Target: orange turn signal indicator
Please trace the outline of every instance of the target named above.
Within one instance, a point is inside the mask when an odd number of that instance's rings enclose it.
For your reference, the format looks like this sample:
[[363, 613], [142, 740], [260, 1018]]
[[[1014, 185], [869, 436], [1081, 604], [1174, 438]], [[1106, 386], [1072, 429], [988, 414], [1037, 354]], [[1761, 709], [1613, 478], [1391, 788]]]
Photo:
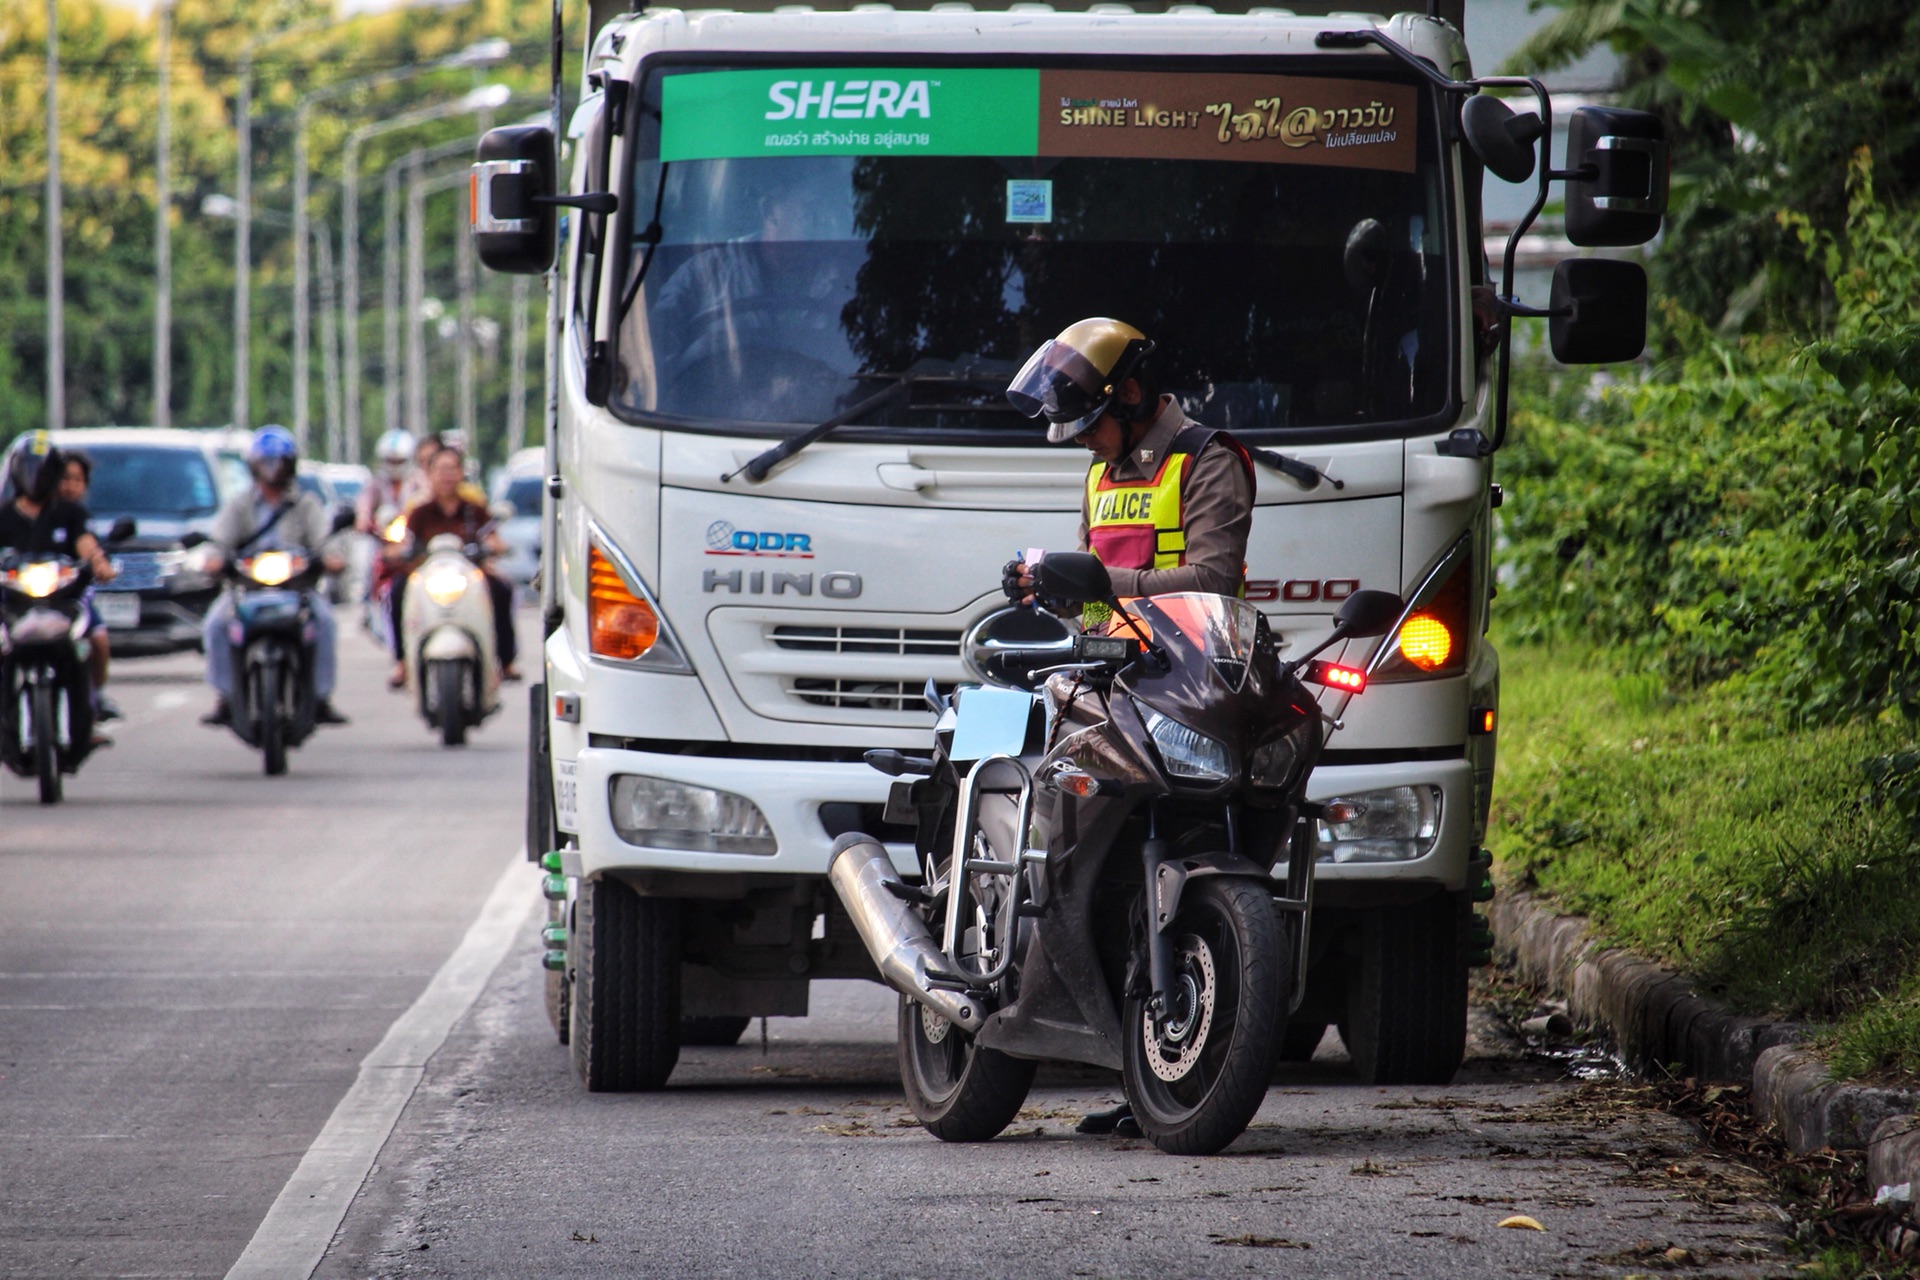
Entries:
[[1454, 639], [1447, 625], [1432, 613], [1420, 612], [1409, 617], [1400, 629], [1398, 644], [1401, 654], [1416, 667], [1423, 671], [1432, 671], [1445, 666], [1453, 651]]
[[653, 608], [631, 591], [613, 563], [598, 547], [589, 546], [588, 563], [588, 625], [590, 650], [594, 655], [622, 660], [634, 660], [644, 656], [659, 638], [660, 622]]
[[1495, 732], [1496, 722], [1496, 711], [1493, 707], [1477, 706], [1470, 709], [1470, 719], [1469, 724], [1470, 732], [1475, 735], [1490, 735]]

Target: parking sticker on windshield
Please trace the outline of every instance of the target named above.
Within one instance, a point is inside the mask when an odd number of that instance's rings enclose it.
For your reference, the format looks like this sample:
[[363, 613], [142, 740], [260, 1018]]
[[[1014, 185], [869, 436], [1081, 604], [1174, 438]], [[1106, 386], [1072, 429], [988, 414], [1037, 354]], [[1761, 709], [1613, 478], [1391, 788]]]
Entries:
[[1053, 221], [1053, 185], [1051, 179], [1009, 179], [1007, 183], [1007, 204], [1006, 221], [1010, 223], [1049, 223]]

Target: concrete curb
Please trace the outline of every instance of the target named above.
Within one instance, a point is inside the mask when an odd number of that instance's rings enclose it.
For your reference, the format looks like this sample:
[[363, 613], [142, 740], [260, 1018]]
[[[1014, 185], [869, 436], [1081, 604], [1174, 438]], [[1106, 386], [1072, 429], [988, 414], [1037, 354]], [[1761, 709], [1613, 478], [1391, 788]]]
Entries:
[[1626, 1064], [1641, 1072], [1676, 1071], [1702, 1079], [1750, 1084], [1754, 1114], [1774, 1126], [1796, 1153], [1826, 1148], [1867, 1151], [1869, 1179], [1876, 1192], [1912, 1203], [1920, 1186], [1920, 1090], [1884, 1088], [1834, 1081], [1821, 1060], [1796, 1046], [1806, 1035], [1802, 1024], [1733, 1014], [1713, 1000], [1696, 994], [1685, 976], [1619, 949], [1603, 948], [1591, 939], [1586, 918], [1557, 915], [1524, 891], [1502, 888], [1486, 911], [1500, 951], [1512, 954], [1521, 979], [1564, 996], [1575, 1024], [1609, 1030]]

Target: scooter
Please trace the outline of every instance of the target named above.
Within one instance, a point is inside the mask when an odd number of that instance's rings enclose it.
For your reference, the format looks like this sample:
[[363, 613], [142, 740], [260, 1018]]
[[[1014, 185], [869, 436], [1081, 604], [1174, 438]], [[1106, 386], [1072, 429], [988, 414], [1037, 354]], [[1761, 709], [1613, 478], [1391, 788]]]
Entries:
[[[93, 750], [94, 715], [86, 663], [86, 606], [83, 594], [92, 577], [91, 567], [61, 555], [35, 556], [0, 552], [0, 760], [17, 775], [37, 779], [40, 803], [53, 805], [63, 799], [63, 775], [75, 773]], [[109, 545], [134, 536], [134, 522], [122, 516], [105, 539]]]
[[[931, 758], [870, 751], [867, 763], [895, 777], [886, 820], [916, 823], [921, 879], [908, 883], [878, 840], [853, 832], [837, 841], [828, 876], [885, 982], [899, 990], [898, 1055], [907, 1100], [923, 1126], [944, 1141], [985, 1141], [1000, 1132], [1022, 1107], [1039, 1060], [1065, 1060], [1119, 1070], [1142, 1133], [1170, 1154], [1214, 1154], [1240, 1136], [1261, 1104], [1286, 1020], [1304, 994], [1317, 819], [1330, 816], [1304, 796], [1330, 722], [1307, 683], [1350, 696], [1365, 688], [1364, 669], [1318, 659], [1333, 644], [1387, 633], [1406, 609], [1394, 593], [1360, 590], [1343, 602], [1327, 640], [1287, 663], [1264, 617], [1243, 599], [1192, 593], [1115, 601], [1106, 569], [1088, 553], [1051, 553], [1035, 567], [1038, 595], [1058, 605], [1104, 603], [1112, 613], [1105, 634], [1083, 633], [1047, 644], [993, 644], [991, 619], [976, 672], [991, 683], [961, 689], [949, 703], [927, 690], [939, 718]], [[1032, 611], [1009, 609], [1010, 633], [1031, 636]]]
[[443, 746], [463, 746], [468, 732], [498, 710], [499, 673], [495, 655], [492, 599], [478, 564], [485, 554], [478, 545], [464, 545], [454, 534], [439, 534], [428, 542], [425, 556], [408, 577], [402, 627], [408, 679], [424, 719], [439, 733]]

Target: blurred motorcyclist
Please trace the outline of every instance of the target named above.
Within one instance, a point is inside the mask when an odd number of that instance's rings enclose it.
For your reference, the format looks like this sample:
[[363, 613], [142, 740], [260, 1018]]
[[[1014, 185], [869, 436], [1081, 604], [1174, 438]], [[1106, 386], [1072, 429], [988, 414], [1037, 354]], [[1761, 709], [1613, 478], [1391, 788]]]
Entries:
[[[394, 580], [390, 601], [390, 630], [395, 665], [389, 681], [391, 687], [402, 687], [406, 676], [403, 629], [406, 570], [423, 555], [430, 540], [439, 534], [454, 534], [465, 545], [477, 544], [495, 556], [505, 551], [504, 543], [492, 526], [492, 518], [485, 506], [465, 496], [464, 457], [457, 448], [441, 447], [428, 464], [429, 497], [407, 514], [407, 540], [386, 546], [386, 556], [401, 568]], [[517, 644], [513, 626], [512, 586], [499, 576], [490, 563], [482, 566], [492, 604], [496, 647], [502, 680], [517, 680]]]
[[[61, 494], [67, 471], [67, 456], [53, 446], [49, 433], [39, 429], [15, 443], [7, 458], [7, 476], [13, 499], [0, 508], [0, 550], [63, 555], [91, 566], [95, 582], [111, 581], [116, 571], [97, 539], [89, 530], [87, 509]], [[97, 708], [97, 686], [105, 679], [104, 638], [89, 601], [88, 643], [99, 650], [100, 658], [88, 665]], [[110, 745], [111, 739], [96, 733], [95, 745]]]
[[[87, 604], [89, 623], [89, 667], [93, 689], [93, 701], [96, 719], [103, 721], [121, 718], [120, 708], [103, 692], [110, 671], [110, 640], [108, 632], [90, 598]], [[91, 460], [84, 452], [72, 449], [60, 450], [62, 472], [57, 491], [61, 499], [85, 510], [91, 475]]]
[[[216, 573], [227, 560], [271, 550], [299, 550], [317, 558], [327, 571], [338, 573], [346, 564], [331, 534], [329, 516], [318, 497], [303, 492], [294, 484], [298, 450], [291, 433], [278, 424], [261, 427], [251, 439], [246, 460], [254, 482], [252, 489], [229, 497], [215, 517], [207, 553], [207, 571]], [[231, 592], [223, 593], [207, 614], [203, 634], [207, 663], [207, 678], [218, 696], [214, 707], [201, 723], [220, 726], [231, 724], [232, 658], [229, 628], [236, 612]], [[316, 628], [313, 672], [318, 724], [344, 724], [348, 721], [330, 704], [336, 676], [336, 634], [333, 616], [323, 592], [306, 591]]]
[[397, 428], [381, 434], [375, 448], [377, 463], [372, 479], [362, 490], [357, 501], [356, 528], [363, 533], [379, 536], [387, 523], [404, 512], [413, 498], [420, 496], [422, 488], [415, 478], [415, 454], [417, 443], [411, 432]]

